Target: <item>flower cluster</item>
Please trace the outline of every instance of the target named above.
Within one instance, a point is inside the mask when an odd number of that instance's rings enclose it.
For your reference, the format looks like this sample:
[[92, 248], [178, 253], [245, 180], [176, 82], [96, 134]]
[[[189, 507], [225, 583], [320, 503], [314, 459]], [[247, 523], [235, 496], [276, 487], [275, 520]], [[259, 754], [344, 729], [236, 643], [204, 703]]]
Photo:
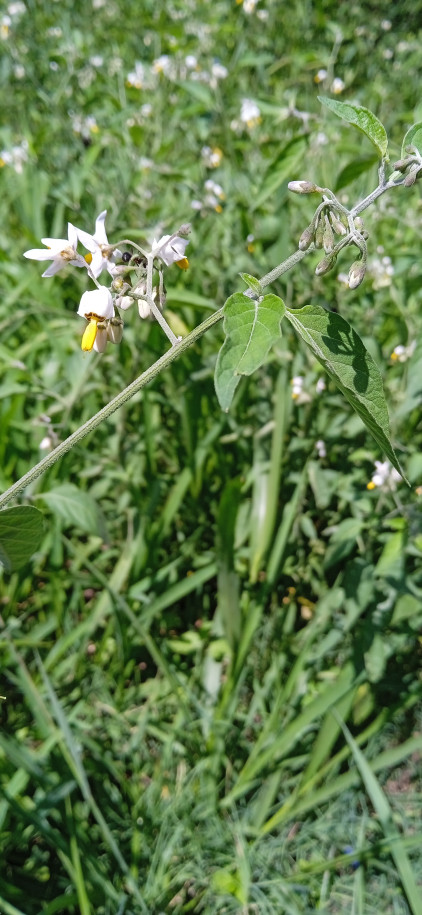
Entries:
[[[24, 254], [26, 258], [42, 261], [52, 261], [41, 276], [51, 277], [69, 265], [85, 269], [97, 288], [83, 293], [76, 313], [88, 321], [82, 339], [82, 351], [104, 352], [107, 342], [120, 343], [123, 332], [123, 321], [116, 315], [115, 308], [125, 310], [137, 300], [141, 319], [152, 315], [157, 319], [173, 345], [178, 342], [161, 313], [165, 300], [163, 269], [175, 263], [183, 270], [188, 269], [189, 263], [185, 255], [190, 225], [183, 225], [176, 234], [162, 236], [158, 241], [154, 239], [150, 251], [144, 251], [132, 242], [126, 242], [135, 249], [133, 256], [128, 252], [122, 253], [118, 246], [109, 243], [105, 228], [106, 210], [96, 218], [95, 230], [92, 235], [68, 223], [68, 239], [43, 238], [44, 248], [27, 250]], [[98, 282], [98, 278], [104, 270], [112, 277], [111, 290]], [[79, 242], [88, 252], [83, 255], [77, 250]], [[153, 274], [158, 274], [158, 285], [153, 289]]]
[[372, 476], [371, 480], [367, 485], [367, 490], [372, 490], [376, 488], [380, 488], [384, 491], [395, 491], [397, 483], [401, 482], [401, 476], [397, 470], [393, 467], [389, 461], [379, 462], [381, 461], [375, 461], [375, 471]]

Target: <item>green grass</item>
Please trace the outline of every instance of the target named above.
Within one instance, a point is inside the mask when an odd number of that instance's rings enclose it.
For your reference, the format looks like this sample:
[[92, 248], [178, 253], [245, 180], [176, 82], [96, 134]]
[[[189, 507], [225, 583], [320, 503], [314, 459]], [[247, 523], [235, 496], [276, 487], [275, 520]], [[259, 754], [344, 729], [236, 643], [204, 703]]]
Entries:
[[[289, 307], [327, 303], [354, 325], [383, 373], [395, 446], [411, 484], [388, 491], [366, 489], [381, 454], [332, 383], [315, 392], [322, 371], [288, 330], [274, 348], [265, 369], [241, 381], [229, 414], [219, 412], [212, 375], [223, 332], [216, 327], [28, 490], [23, 500], [45, 511], [45, 537], [28, 566], [0, 578], [0, 911], [8, 915], [149, 915], [195, 913], [406, 915], [422, 912], [420, 625], [422, 621], [421, 520], [420, 333], [419, 186], [384, 197], [367, 215], [370, 257], [366, 282], [352, 293], [336, 277], [352, 263], [346, 251], [327, 278], [314, 277], [317, 253], [273, 285]], [[41, 439], [62, 440], [158, 358], [167, 347], [160, 328], [128, 312], [123, 343], [100, 358], [81, 354], [77, 305], [87, 282], [81, 271], [41, 280], [41, 265], [21, 258], [44, 237], [62, 237], [68, 220], [92, 232], [96, 215], [106, 207], [108, 238], [152, 239], [191, 220], [190, 271], [168, 275], [167, 312], [186, 333], [242, 286], [239, 271], [262, 275], [293, 251], [313, 212], [308, 200], [287, 194], [287, 180], [303, 178], [340, 189], [350, 202], [365, 196], [377, 181], [369, 142], [318, 105], [337, 76], [346, 84], [339, 98], [367, 106], [385, 123], [397, 159], [403, 134], [422, 114], [416, 77], [421, 40], [418, 4], [385, 11], [385, 5], [260, 2], [252, 14], [233, 2], [76, 4], [64, 1], [16, 13], [2, 43], [0, 169], [0, 484], [4, 490], [39, 459]], [[251, 128], [236, 126], [243, 98], [253, 98], [261, 108], [261, 122]], [[205, 182], [211, 178], [224, 189], [220, 213], [207, 203]], [[143, 89], [126, 85], [137, 60], [146, 65]], [[390, 361], [395, 346], [417, 343], [406, 363]], [[17, 145], [27, 153], [20, 172], [3, 155]], [[218, 147], [224, 154], [217, 168], [209, 168], [203, 146]], [[171, 59], [171, 76], [154, 73], [153, 62], [166, 53]], [[292, 400], [291, 377], [303, 376], [304, 398]], [[389, 256], [395, 270], [391, 277], [377, 261]], [[212, 77], [216, 61], [227, 69], [227, 76]], [[187, 67], [186, 55], [196, 55], [198, 69]], [[322, 85], [313, 79], [321, 68], [328, 72]], [[323, 439], [327, 456], [319, 456], [316, 443]]]

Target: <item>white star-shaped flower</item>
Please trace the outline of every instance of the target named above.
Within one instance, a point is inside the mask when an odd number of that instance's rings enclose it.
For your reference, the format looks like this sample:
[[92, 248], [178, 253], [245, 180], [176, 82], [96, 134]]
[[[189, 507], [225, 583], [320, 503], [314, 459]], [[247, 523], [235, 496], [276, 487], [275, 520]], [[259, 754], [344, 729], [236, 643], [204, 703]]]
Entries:
[[32, 249], [23, 253], [26, 258], [42, 261], [51, 259], [52, 263], [42, 275], [44, 277], [49, 277], [54, 275], [68, 265], [88, 268], [87, 262], [83, 256], [77, 253], [78, 231], [71, 223], [68, 223], [68, 239], [59, 239], [43, 238], [42, 243], [47, 247], [44, 249]]
[[189, 240], [178, 236], [164, 235], [159, 241], [153, 240], [151, 251], [154, 257], [159, 257], [167, 267], [175, 263], [182, 269], [187, 269], [189, 265], [188, 259], [185, 256], [185, 250]]
[[118, 249], [114, 249], [109, 244], [105, 228], [105, 220], [107, 212], [105, 209], [97, 218], [95, 224], [94, 236], [80, 229], [76, 230], [78, 239], [91, 254], [92, 257], [89, 265], [90, 271], [96, 279], [105, 268], [112, 275], [114, 275], [115, 261], [121, 257], [121, 253]]

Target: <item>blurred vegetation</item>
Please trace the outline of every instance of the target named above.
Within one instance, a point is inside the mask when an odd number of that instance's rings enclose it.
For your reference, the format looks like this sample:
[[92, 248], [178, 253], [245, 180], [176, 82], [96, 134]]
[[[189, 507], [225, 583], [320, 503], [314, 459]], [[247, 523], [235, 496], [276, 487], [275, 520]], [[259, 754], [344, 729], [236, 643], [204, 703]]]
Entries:
[[[211, 332], [25, 493], [25, 501], [45, 511], [45, 536], [29, 565], [0, 579], [1, 630], [0, 831], [0, 910], [7, 915], [186, 913], [421, 913], [421, 562], [421, 343], [420, 191], [418, 185], [386, 195], [364, 217], [371, 251], [367, 279], [354, 293], [340, 280], [350, 267], [347, 251], [327, 278], [314, 277], [317, 254], [273, 285], [289, 306], [318, 303], [339, 311], [357, 329], [383, 373], [395, 445], [411, 483], [366, 489], [381, 456], [359, 420], [292, 335], [284, 336], [261, 373], [241, 382], [230, 414], [220, 414], [212, 383], [221, 327]], [[1, 21], [0, 234], [0, 484], [4, 490], [40, 458], [40, 450], [62, 440], [161, 355], [167, 345], [158, 326], [128, 313], [123, 344], [100, 356], [81, 354], [77, 305], [87, 282], [81, 271], [42, 280], [41, 265], [21, 258], [44, 237], [64, 237], [68, 220], [89, 232], [105, 207], [109, 239], [150, 239], [192, 221], [188, 273], [169, 273], [167, 315], [186, 333], [240, 287], [239, 270], [261, 275], [291, 253], [312, 214], [311, 202], [287, 194], [287, 181], [302, 177], [339, 190], [342, 201], [356, 202], [377, 184], [372, 144], [318, 105], [319, 93], [353, 101], [372, 109], [388, 129], [393, 156], [399, 157], [403, 134], [422, 117], [418, 78], [422, 4], [274, 2], [171, 0], [27, 3], [10, 3]], [[243, 98], [256, 102], [261, 118], [250, 126], [240, 119]], [[303, 393], [293, 400], [291, 378], [300, 376]], [[408, 359], [390, 359], [398, 344], [408, 348]], [[213, 168], [209, 150], [219, 151]]]

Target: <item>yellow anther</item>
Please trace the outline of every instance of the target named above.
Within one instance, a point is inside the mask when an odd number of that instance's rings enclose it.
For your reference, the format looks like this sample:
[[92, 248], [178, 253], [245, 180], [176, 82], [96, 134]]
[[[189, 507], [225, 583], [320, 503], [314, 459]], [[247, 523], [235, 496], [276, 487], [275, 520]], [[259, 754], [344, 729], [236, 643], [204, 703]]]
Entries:
[[376, 488], [376, 484], [372, 481], [370, 481], [367, 485], [367, 489], [370, 490], [372, 490]]
[[184, 270], [188, 269], [189, 265], [189, 260], [185, 257], [183, 257], [183, 258], [175, 262], [180, 269]]
[[84, 255], [84, 258], [87, 264], [90, 265], [92, 261], [92, 253], [86, 253], [88, 254]]
[[97, 334], [97, 326], [100, 319], [96, 316], [91, 316], [88, 324], [85, 329], [82, 339], [81, 344], [81, 349], [88, 352], [92, 351], [95, 341]]

